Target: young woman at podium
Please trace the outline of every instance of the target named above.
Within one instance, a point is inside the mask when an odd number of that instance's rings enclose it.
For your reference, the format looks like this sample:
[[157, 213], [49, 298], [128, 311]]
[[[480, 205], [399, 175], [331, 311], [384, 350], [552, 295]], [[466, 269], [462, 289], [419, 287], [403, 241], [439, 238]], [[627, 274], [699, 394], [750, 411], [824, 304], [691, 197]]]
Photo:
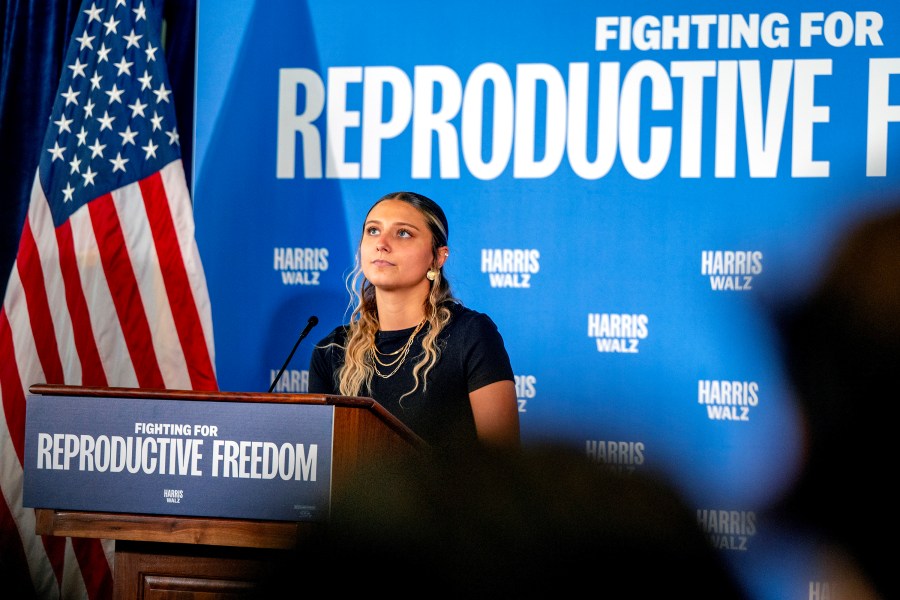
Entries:
[[495, 447], [518, 447], [520, 434], [517, 402], [510, 360], [498, 329], [489, 316], [466, 307], [454, 297], [443, 269], [449, 255], [447, 218], [439, 205], [427, 197], [411, 192], [396, 192], [385, 195], [371, 207], [365, 219], [354, 268], [347, 280], [352, 291], [354, 307], [349, 324], [338, 326], [314, 347], [310, 365], [309, 392], [353, 396], [369, 396], [377, 401], [437, 450], [467, 449], [480, 444]]

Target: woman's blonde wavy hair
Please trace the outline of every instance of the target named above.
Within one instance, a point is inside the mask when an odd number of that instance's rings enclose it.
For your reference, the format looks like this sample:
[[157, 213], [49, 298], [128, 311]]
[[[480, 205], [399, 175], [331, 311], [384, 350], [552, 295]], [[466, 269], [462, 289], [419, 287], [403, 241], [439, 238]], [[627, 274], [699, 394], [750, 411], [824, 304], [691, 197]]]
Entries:
[[[374, 286], [364, 276], [360, 262], [359, 250], [357, 250], [354, 269], [349, 273], [346, 282], [353, 308], [344, 349], [345, 360], [338, 372], [339, 394], [351, 396], [362, 395], [366, 389], [370, 389], [374, 373], [373, 359], [376, 334], [379, 328]], [[452, 294], [449, 282], [440, 267], [437, 272], [424, 305], [424, 312], [428, 327], [424, 327], [426, 332], [422, 342], [423, 352], [413, 368], [414, 387], [401, 396], [401, 400], [414, 392], [421, 386], [424, 391], [427, 387], [427, 376], [440, 357], [441, 349], [437, 343], [437, 337], [452, 315], [447, 302], [458, 302]], [[436, 262], [438, 249], [448, 245], [449, 227], [443, 211], [438, 204], [425, 196], [411, 192], [403, 191], [385, 194], [370, 209], [385, 200], [400, 200], [413, 206], [424, 216], [432, 235], [432, 255]]]

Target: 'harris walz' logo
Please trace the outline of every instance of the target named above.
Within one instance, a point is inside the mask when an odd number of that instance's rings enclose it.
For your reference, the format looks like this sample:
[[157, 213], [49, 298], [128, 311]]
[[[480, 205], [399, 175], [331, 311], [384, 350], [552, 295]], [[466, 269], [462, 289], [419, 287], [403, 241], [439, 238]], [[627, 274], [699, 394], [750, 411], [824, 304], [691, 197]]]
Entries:
[[274, 247], [273, 268], [280, 273], [283, 285], [320, 285], [320, 273], [328, 269], [328, 248], [308, 248]]
[[540, 271], [540, 252], [536, 249], [482, 249], [481, 262], [481, 272], [488, 273], [491, 288], [531, 288], [531, 276]]
[[700, 527], [707, 535], [713, 546], [718, 549], [737, 551], [746, 551], [750, 540], [757, 532], [757, 517], [754, 511], [723, 510], [705, 509], [697, 509], [697, 520]]
[[163, 496], [167, 503], [180, 503], [184, 495], [183, 490], [177, 489], [163, 489]]
[[586, 456], [593, 461], [620, 472], [631, 473], [639, 466], [645, 463], [645, 442], [635, 441], [591, 440], [586, 440], [585, 445]]
[[588, 313], [588, 337], [595, 338], [598, 352], [615, 353], [639, 353], [639, 340], [647, 338], [648, 334], [648, 315], [642, 314]]
[[757, 406], [759, 402], [759, 384], [753, 381], [706, 380], [698, 380], [698, 404], [705, 406], [709, 420], [730, 421], [750, 421], [750, 409]]
[[752, 281], [754, 276], [762, 273], [762, 265], [763, 255], [761, 251], [717, 251], [703, 250], [701, 258], [701, 274], [709, 277], [711, 289], [718, 291], [744, 291], [752, 289]]

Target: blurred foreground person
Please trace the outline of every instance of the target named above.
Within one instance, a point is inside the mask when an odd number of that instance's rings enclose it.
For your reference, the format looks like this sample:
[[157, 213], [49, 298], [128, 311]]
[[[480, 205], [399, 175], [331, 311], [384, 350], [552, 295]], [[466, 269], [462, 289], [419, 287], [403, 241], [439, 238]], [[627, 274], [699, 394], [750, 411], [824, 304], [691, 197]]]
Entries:
[[667, 598], [676, 593], [689, 598], [729, 599], [746, 597], [697, 525], [694, 515], [668, 486], [650, 477], [615, 472], [570, 449], [547, 447], [513, 452], [485, 447], [453, 455], [444, 454], [400, 460], [361, 471], [347, 489], [336, 491], [331, 519], [319, 536], [303, 547], [283, 571], [287, 579], [276, 583], [289, 590], [298, 573], [342, 573], [327, 582], [330, 592], [341, 593], [382, 591], [403, 597], [440, 595], [530, 597], [540, 594], [619, 598]]
[[898, 531], [893, 476], [897, 423], [890, 415], [897, 396], [894, 386], [900, 367], [900, 210], [870, 217], [857, 225], [842, 238], [820, 282], [803, 301], [777, 315], [786, 366], [806, 422], [806, 460], [797, 481], [774, 512], [794, 526], [818, 534], [832, 549], [829, 559], [837, 565], [836, 575], [844, 592], [832, 598], [899, 598], [893, 553], [888, 550]]

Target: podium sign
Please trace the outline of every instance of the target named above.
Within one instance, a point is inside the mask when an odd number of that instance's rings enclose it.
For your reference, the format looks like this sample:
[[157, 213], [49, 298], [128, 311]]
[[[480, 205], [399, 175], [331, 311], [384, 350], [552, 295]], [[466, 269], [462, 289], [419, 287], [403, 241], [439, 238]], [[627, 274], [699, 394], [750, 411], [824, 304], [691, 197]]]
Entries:
[[23, 505], [30, 507], [89, 511], [291, 521], [315, 521], [327, 519], [330, 505], [335, 406], [283, 403], [188, 401], [117, 397], [61, 396], [29, 394], [27, 398]]

